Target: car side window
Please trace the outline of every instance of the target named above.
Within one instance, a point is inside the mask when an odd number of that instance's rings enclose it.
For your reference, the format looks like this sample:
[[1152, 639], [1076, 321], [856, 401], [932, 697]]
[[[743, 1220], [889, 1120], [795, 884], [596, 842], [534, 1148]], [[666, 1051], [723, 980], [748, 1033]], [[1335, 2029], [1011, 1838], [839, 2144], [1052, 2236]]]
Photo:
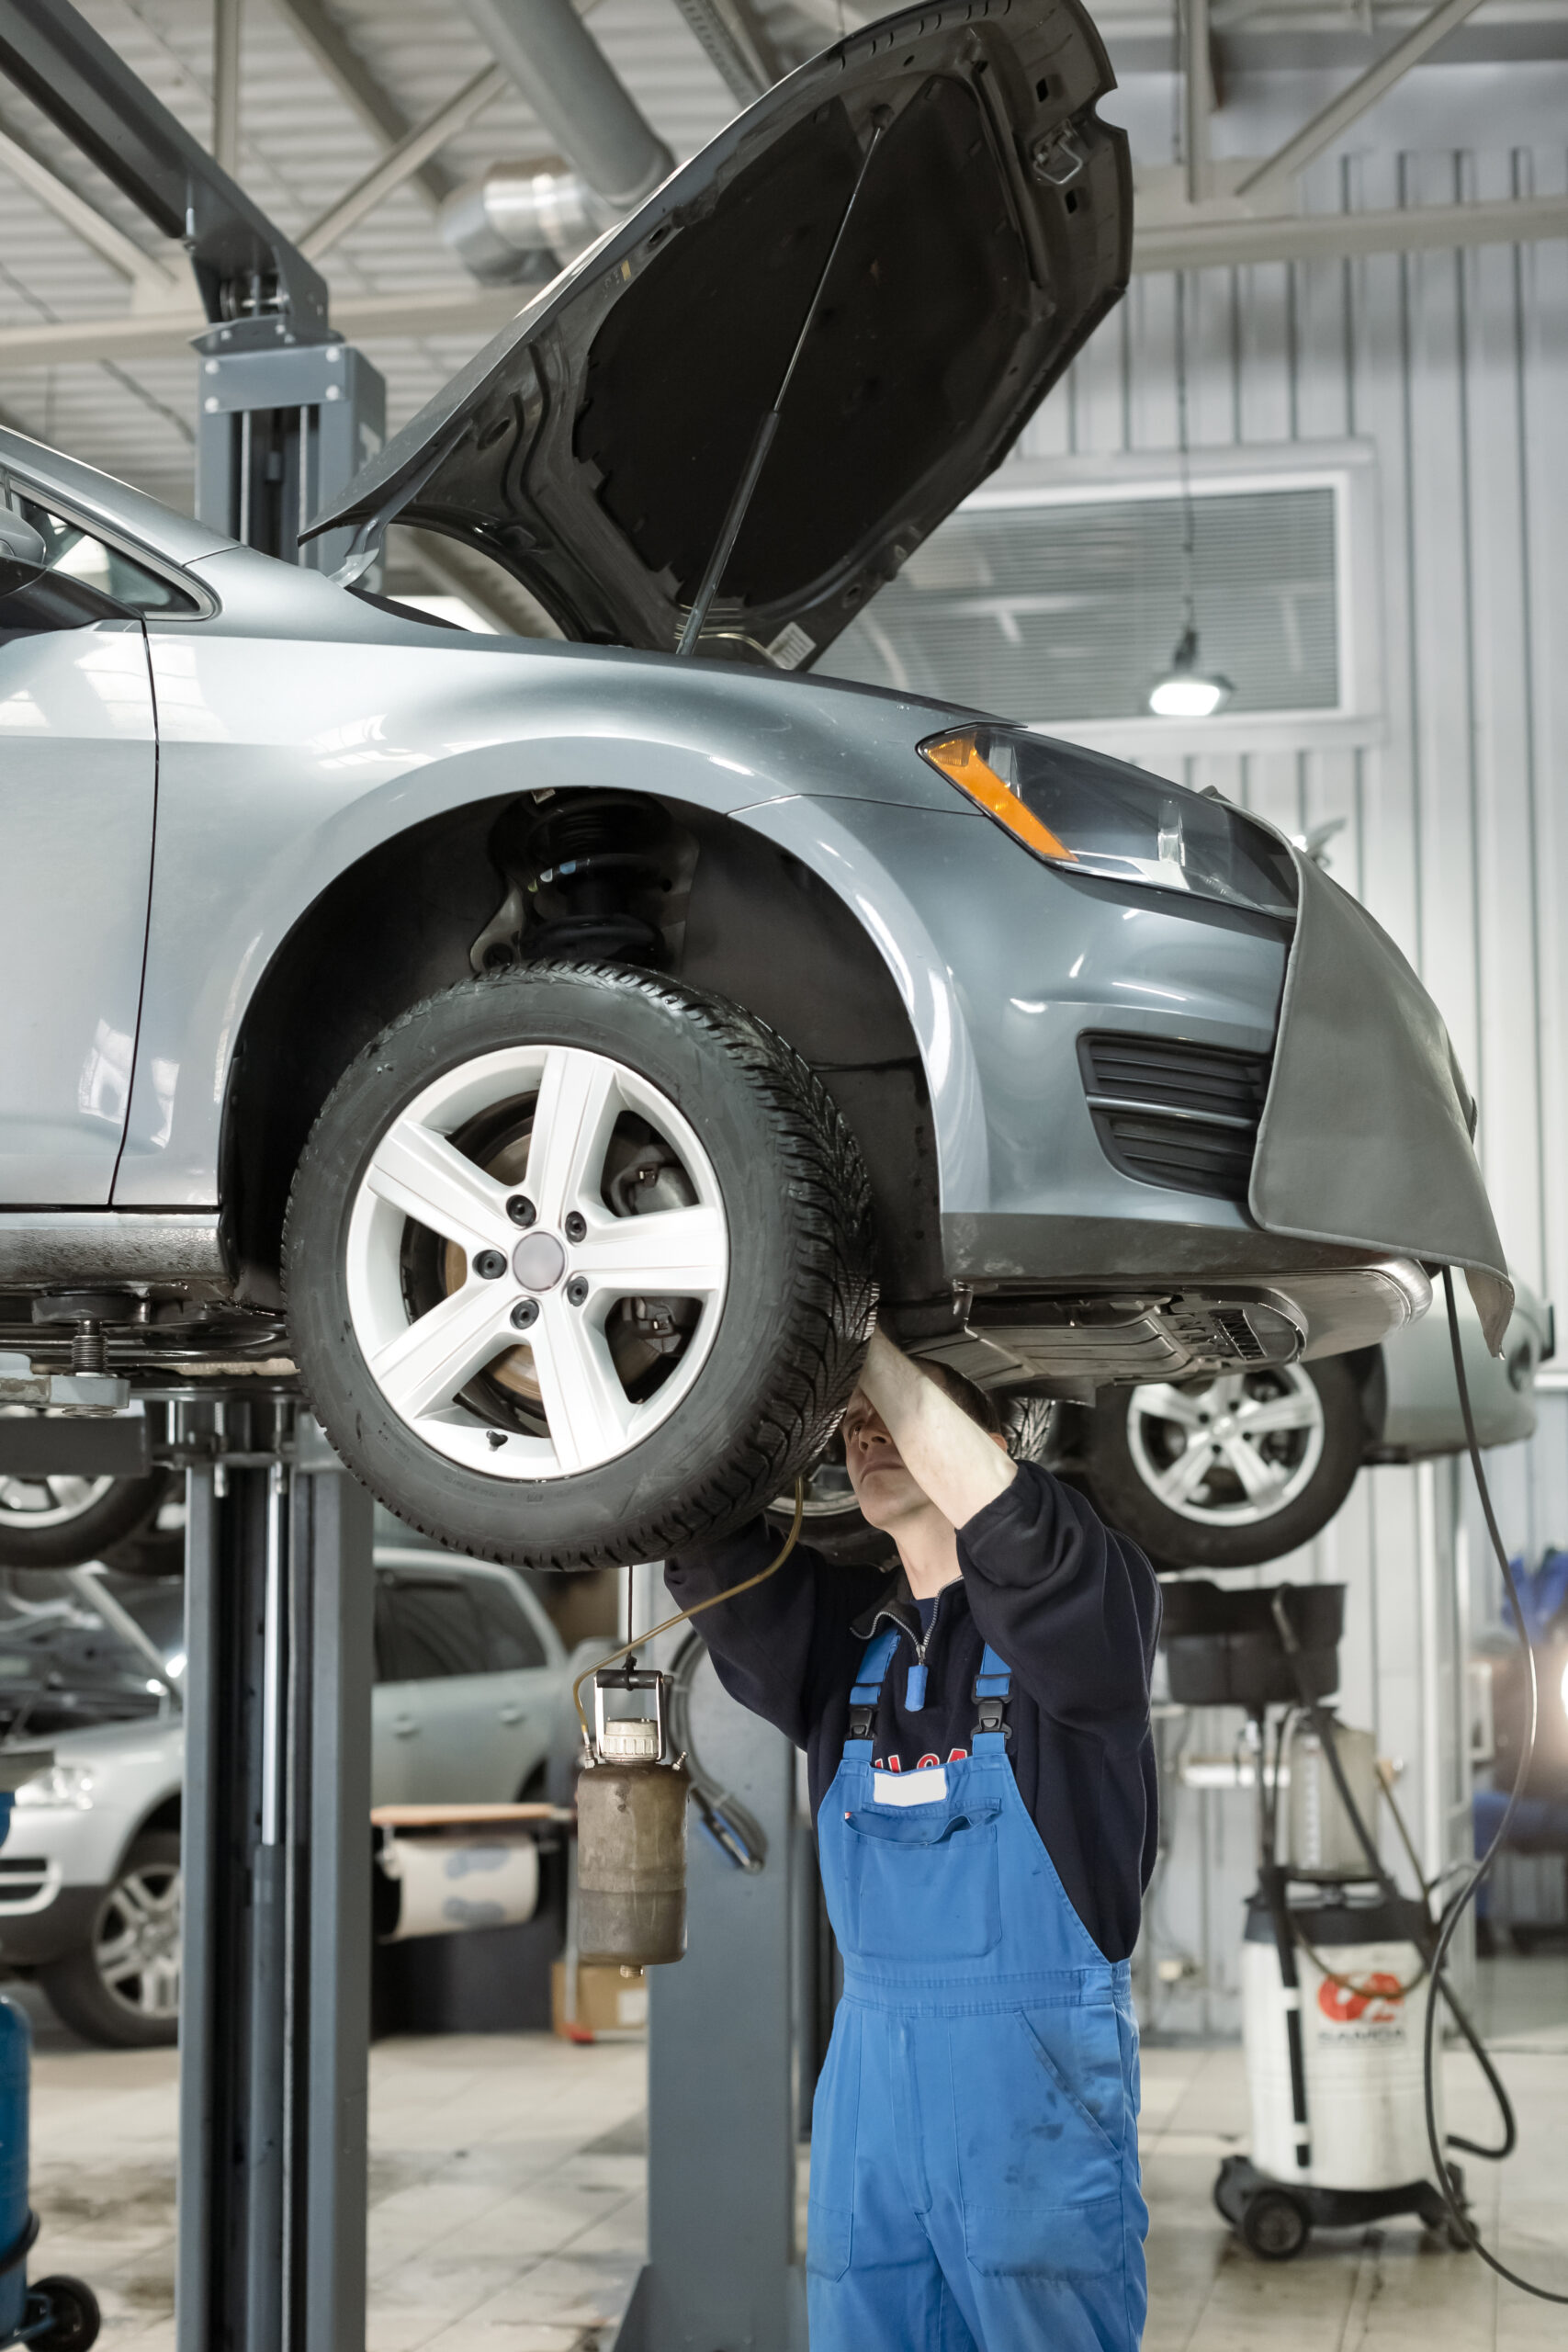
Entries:
[[466, 1580], [451, 1577], [399, 1575], [390, 1578], [384, 1589], [390, 1620], [390, 1679], [400, 1681], [433, 1679], [491, 1671], [488, 1645]]
[[42, 628], [83, 626], [97, 618], [134, 612], [154, 615], [195, 614], [201, 609], [195, 597], [160, 572], [36, 500], [13, 483], [7, 503], [43, 540], [44, 559], [39, 576], [2, 601], [17, 614], [0, 617], [0, 626]]
[[547, 1662], [543, 1642], [514, 1591], [499, 1577], [475, 1577], [469, 1588], [482, 1623], [489, 1668], [492, 1672], [542, 1668]]

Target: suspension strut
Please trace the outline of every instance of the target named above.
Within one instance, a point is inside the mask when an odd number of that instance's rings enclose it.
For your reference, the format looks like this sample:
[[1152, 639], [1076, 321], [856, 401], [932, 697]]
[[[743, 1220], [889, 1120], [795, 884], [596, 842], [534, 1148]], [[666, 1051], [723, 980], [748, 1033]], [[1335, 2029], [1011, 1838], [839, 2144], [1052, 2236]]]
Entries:
[[599, 792], [544, 806], [515, 802], [503, 813], [491, 838], [491, 854], [511, 886], [502, 907], [470, 954], [476, 969], [486, 970], [543, 956], [580, 961], [604, 959], [658, 967], [667, 960], [663, 933], [644, 909], [669, 888], [670, 823], [660, 809], [633, 796]]

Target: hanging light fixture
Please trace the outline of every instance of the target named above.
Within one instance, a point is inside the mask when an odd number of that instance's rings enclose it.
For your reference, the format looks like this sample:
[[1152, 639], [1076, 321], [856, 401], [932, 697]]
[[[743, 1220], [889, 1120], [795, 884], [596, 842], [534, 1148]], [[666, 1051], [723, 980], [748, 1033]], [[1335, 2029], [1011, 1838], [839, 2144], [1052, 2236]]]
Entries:
[[1165, 718], [1205, 718], [1213, 715], [1225, 703], [1233, 690], [1230, 681], [1216, 673], [1207, 673], [1201, 668], [1199, 633], [1190, 617], [1171, 657], [1169, 668], [1150, 691], [1148, 706], [1151, 712]]
[[1175, 347], [1181, 492], [1183, 513], [1183, 627], [1166, 673], [1154, 685], [1148, 696], [1148, 709], [1158, 718], [1206, 719], [1219, 710], [1234, 692], [1230, 680], [1202, 668], [1195, 610], [1195, 509], [1190, 482], [1185, 318], [1185, 274], [1176, 273]]

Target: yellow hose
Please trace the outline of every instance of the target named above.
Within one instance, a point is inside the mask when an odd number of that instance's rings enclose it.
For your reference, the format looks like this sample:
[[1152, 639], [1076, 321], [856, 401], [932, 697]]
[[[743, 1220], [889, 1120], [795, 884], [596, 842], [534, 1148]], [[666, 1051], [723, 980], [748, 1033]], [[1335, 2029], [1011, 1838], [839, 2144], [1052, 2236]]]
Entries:
[[685, 1609], [592, 1665], [573, 1681], [572, 1697], [586, 1747], [592, 1751], [592, 1736], [580, 1696], [583, 1683], [620, 1658], [647, 1646], [650, 1642], [705, 1610], [750, 1591], [773, 1575], [784, 1564], [796, 1544], [804, 1518], [804, 1480], [797, 1477], [795, 1487], [795, 1512], [789, 1534], [777, 1555], [761, 1572], [737, 1586]]

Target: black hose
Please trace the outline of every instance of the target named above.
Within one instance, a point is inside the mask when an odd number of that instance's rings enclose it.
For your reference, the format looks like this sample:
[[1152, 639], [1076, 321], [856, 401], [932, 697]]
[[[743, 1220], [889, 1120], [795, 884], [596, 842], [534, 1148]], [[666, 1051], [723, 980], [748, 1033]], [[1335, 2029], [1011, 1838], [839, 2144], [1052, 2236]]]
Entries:
[[[1485, 2245], [1457, 2192], [1442, 2145], [1436, 2115], [1437, 2017], [1439, 1988], [1453, 2010], [1453, 1997], [1440, 1983], [1449, 1951], [1462, 1916], [1493, 1868], [1523, 1795], [1536, 1746], [1540, 1684], [1521, 1600], [1497, 1523], [1480, 1453], [1465, 1370], [1451, 1269], [1444, 1266], [1442, 1277], [1454, 1370], [1472, 1470], [1488, 1532], [1512, 1605], [1525, 1660], [1529, 1695], [1527, 1733], [1510, 1797], [1488, 1847], [1470, 1878], [1443, 1912], [1431, 1961], [1432, 1978], [1426, 2008], [1424, 2043], [1424, 2088], [1427, 2132], [1439, 2189], [1455, 2230], [1495, 2273], [1530, 2295], [1554, 2304], [1568, 2306], [1568, 2294], [1540, 2286], [1509, 2267]], [[1461, 2028], [1480, 2057], [1479, 2043], [1465, 2023]], [[1495, 2069], [1482, 2058], [1488, 2078], [1495, 2084]]]

